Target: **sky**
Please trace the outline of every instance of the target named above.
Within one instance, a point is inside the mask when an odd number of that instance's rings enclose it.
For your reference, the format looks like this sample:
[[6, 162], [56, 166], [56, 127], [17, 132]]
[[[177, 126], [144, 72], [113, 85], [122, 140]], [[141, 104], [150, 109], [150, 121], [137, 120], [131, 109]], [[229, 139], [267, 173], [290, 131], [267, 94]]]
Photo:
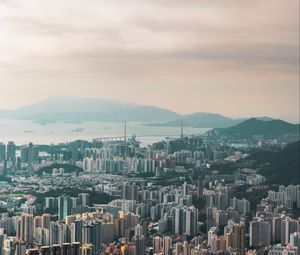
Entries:
[[0, 0], [0, 108], [9, 109], [20, 107], [55, 95], [70, 95], [118, 100], [166, 108], [180, 113], [203, 112], [214, 112], [233, 117], [270, 116], [296, 122], [299, 121], [299, 0], [228, 0], [224, 1], [210, 0], [153, 0], [149, 1], [135, 0], [47, 0]]

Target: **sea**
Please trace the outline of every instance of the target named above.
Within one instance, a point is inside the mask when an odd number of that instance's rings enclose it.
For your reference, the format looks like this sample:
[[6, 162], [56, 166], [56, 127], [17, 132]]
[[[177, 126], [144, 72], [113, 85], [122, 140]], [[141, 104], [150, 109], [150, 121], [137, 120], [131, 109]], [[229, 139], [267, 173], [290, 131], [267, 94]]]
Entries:
[[[119, 137], [124, 136], [124, 122], [96, 122], [92, 121], [82, 122], [41, 122], [26, 120], [22, 120], [0, 119], [0, 142], [6, 143], [9, 141], [13, 141], [18, 145], [28, 144], [30, 142], [37, 144], [55, 144], [64, 143], [80, 139], [90, 141], [95, 138], [112, 137]], [[179, 137], [181, 133], [181, 127], [171, 127], [149, 126], [142, 122], [131, 121], [126, 123], [126, 133], [127, 137], [135, 135], [142, 145], [146, 146], [146, 145], [163, 140], [167, 137]], [[197, 135], [205, 133], [209, 129], [201, 128], [183, 127], [183, 135]]]

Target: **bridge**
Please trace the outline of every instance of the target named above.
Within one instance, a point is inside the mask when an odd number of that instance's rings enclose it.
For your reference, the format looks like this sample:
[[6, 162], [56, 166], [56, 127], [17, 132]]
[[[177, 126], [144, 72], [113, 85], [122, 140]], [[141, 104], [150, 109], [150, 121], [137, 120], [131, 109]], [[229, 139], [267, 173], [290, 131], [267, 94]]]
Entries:
[[[94, 142], [105, 142], [122, 141], [127, 141], [132, 137], [120, 136], [105, 136], [103, 137], [94, 138], [93, 141]], [[133, 137], [138, 138], [156, 137], [165, 137], [165, 139], [169, 139], [180, 138], [181, 136], [182, 135], [166, 134], [161, 134], [163, 135], [158, 134], [154, 134], [154, 135], [149, 134], [147, 135], [133, 135]]]
[[166, 140], [168, 140], [183, 137], [183, 121], [181, 121], [180, 132], [180, 134], [152, 134], [154, 135], [149, 134], [141, 135], [137, 135], [133, 134], [128, 140], [127, 135], [127, 121], [124, 121], [124, 135], [122, 136], [107, 136], [96, 138], [93, 139], [93, 142], [104, 142], [123, 141], [132, 141], [132, 138], [137, 138], [156, 137], [165, 137]]

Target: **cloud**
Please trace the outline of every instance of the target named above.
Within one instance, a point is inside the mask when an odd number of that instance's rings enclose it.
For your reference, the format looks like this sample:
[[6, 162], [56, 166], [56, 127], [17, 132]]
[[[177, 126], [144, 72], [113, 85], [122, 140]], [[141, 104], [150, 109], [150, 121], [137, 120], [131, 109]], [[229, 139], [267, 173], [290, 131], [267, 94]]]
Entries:
[[[28, 87], [36, 88], [36, 84], [43, 84], [51, 95], [52, 88], [60, 87], [64, 91], [68, 91], [71, 86], [77, 86], [80, 92], [85, 91], [101, 91], [105, 90], [110, 97], [149, 103], [157, 90], [168, 90], [169, 94], [154, 103], [178, 110], [182, 107], [172, 103], [178, 91], [190, 96], [200, 88], [204, 91], [214, 90], [232, 97], [236, 91], [246, 91], [250, 87], [255, 87], [254, 95], [266, 88], [272, 86], [277, 89], [270, 92], [268, 104], [272, 105], [278, 102], [286, 87], [293, 88], [293, 93], [297, 92], [299, 61], [299, 1], [271, 0], [233, 0], [227, 1], [205, 0], [201, 1], [157, 0], [148, 1], [132, 0], [121, 1], [113, 0], [108, 1], [100, 0], [54, 0], [50, 1], [30, 0], [0, 0], [0, 86], [8, 86], [18, 88], [24, 84]], [[201, 110], [202, 104], [195, 106], [188, 105], [188, 101], [182, 100], [184, 111]], [[122, 86], [131, 86], [131, 91], [124, 90], [122, 94], [114, 94], [113, 91], [121, 90]], [[133, 91], [141, 86], [149, 93], [147, 96]], [[291, 110], [298, 103], [292, 96], [293, 104], [289, 109], [284, 105], [282, 112]], [[211, 107], [212, 94], [207, 93], [207, 105]], [[237, 95], [247, 98], [242, 92]], [[107, 83], [112, 89], [104, 88]]]

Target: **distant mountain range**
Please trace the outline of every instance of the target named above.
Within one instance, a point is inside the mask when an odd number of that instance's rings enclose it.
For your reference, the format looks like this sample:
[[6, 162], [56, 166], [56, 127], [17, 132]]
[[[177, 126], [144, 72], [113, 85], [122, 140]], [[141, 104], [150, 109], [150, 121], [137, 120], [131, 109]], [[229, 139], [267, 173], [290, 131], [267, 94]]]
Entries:
[[150, 120], [159, 122], [161, 121], [172, 120], [181, 116], [174, 112], [156, 107], [139, 105], [114, 101], [105, 100], [97, 98], [62, 97], [53, 97], [46, 100], [42, 101], [14, 110], [0, 110], [0, 117], [5, 118], [20, 119], [42, 121], [48, 122], [53, 121], [75, 122], [90, 121], [122, 121], [126, 120], [131, 121], [140, 121], [145, 122]]
[[176, 127], [181, 126], [182, 122], [184, 126], [195, 127], [205, 128], [218, 127], [228, 127], [233, 125], [237, 123], [238, 120], [235, 120], [216, 113], [196, 112], [198, 113], [194, 113], [181, 116], [173, 120], [162, 122], [164, 123], [150, 123], [147, 125], [157, 126], [172, 127]]
[[[164, 122], [165, 123], [150, 123], [147, 125], [153, 126], [176, 127], [180, 126], [182, 122], [185, 127], [207, 128], [224, 128], [232, 126], [242, 122], [246, 120], [246, 118], [240, 119], [234, 119], [215, 113], [200, 112], [196, 112], [191, 114], [183, 115], [179, 118], [177, 118], [173, 120]], [[265, 121], [272, 120], [272, 118], [266, 117], [259, 117], [257, 118]]]
[[216, 128], [207, 132], [208, 135], [215, 136], [220, 136], [230, 138], [248, 139], [254, 136], [263, 136], [267, 138], [274, 138], [279, 136], [288, 135], [294, 135], [296, 140], [299, 135], [299, 131], [300, 127], [299, 124], [293, 124], [280, 120], [270, 120], [266, 121], [259, 119], [255, 118], [251, 118], [235, 125], [227, 128]]
[[[182, 121], [185, 127], [210, 128], [224, 128], [232, 126], [247, 120], [245, 119], [234, 119], [215, 113], [197, 112], [192, 114], [182, 115], [169, 110], [152, 106], [147, 106], [116, 101], [105, 100], [97, 98], [90, 98], [70, 97], [64, 96], [62, 97], [55, 97], [13, 110], [0, 110], [0, 118], [18, 119], [25, 120], [31, 120], [41, 122], [73, 122], [96, 121], [137, 121], [144, 122], [151, 126], [180, 126]], [[263, 116], [260, 120], [268, 121], [273, 119]]]

